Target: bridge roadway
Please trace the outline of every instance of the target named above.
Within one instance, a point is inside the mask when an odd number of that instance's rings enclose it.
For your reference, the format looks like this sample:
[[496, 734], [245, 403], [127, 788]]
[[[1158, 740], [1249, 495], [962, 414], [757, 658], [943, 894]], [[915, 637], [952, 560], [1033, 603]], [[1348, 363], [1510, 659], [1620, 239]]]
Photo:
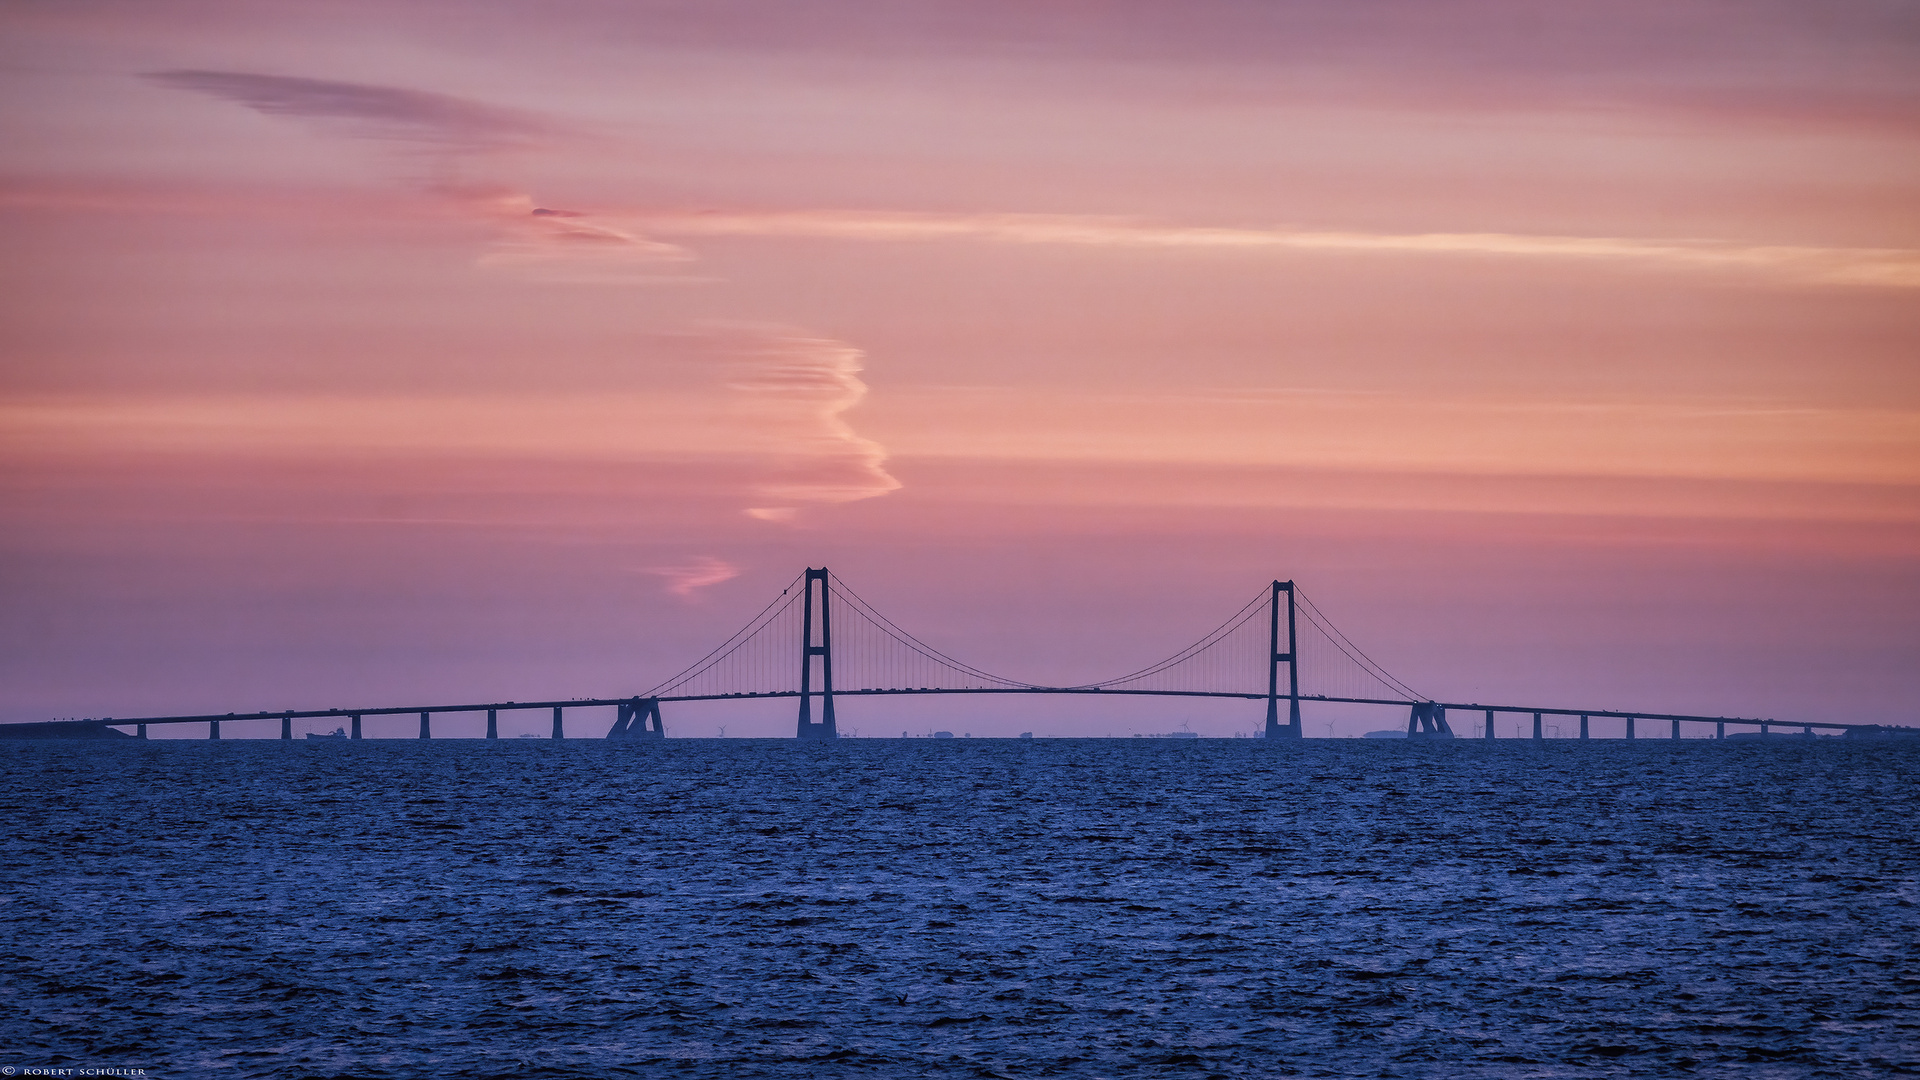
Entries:
[[[669, 695], [647, 700], [633, 697], [346, 709], [267, 711], [263, 712], [95, 719], [54, 723], [102, 725], [116, 728], [171, 724], [282, 721], [282, 738], [291, 738], [290, 724], [294, 719], [354, 720], [357, 737], [359, 719], [370, 716], [418, 715], [422, 720], [421, 738], [430, 738], [429, 717], [450, 714], [489, 714], [489, 737], [495, 737], [498, 712], [552, 709], [555, 739], [561, 737], [563, 710], [583, 708], [616, 708], [640, 701], [679, 702], [799, 698], [799, 690], [698, 695]], [[1721, 735], [1725, 726], [1797, 728], [1810, 735], [1814, 730], [1879, 732], [1889, 728], [1885, 725], [1568, 708], [1411, 701], [1404, 699], [1345, 697], [1302, 694], [1298, 701], [1408, 708], [1429, 703], [1449, 712], [1483, 712], [1488, 721], [1483, 739], [1494, 739], [1491, 721], [1498, 715], [1521, 715], [1534, 717], [1534, 738], [1540, 738], [1542, 717], [1581, 717], [1583, 738], [1587, 736], [1586, 722], [1594, 717], [1628, 721], [1627, 738], [1635, 738], [1633, 723], [1638, 720], [1671, 722], [1673, 739], [1678, 737], [1680, 723], [1713, 723]], [[1256, 692], [1195, 691], [1085, 687], [998, 687], [990, 688], [875, 688], [832, 691], [834, 697], [870, 697], [952, 695], [1061, 694], [1092, 696], [1137, 696], [1266, 700], [1269, 694]], [[0, 724], [0, 730], [50, 726], [49, 724]], [[1892, 730], [1920, 732], [1920, 728], [1902, 728]]]

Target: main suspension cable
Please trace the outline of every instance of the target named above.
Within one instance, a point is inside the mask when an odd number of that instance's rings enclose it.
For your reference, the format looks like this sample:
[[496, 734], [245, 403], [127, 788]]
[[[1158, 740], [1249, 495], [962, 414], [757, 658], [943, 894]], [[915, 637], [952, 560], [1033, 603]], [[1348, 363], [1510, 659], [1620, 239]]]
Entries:
[[977, 678], [1010, 686], [1032, 689], [1051, 689], [1040, 685], [1007, 678], [990, 673], [956, 659], [925, 643], [899, 627], [879, 612], [836, 574], [834, 580], [839, 592], [850, 599], [850, 606], [897, 642], [931, 660]]
[[651, 689], [643, 696], [656, 697], [703, 673], [724, 659], [762, 629], [779, 613], [775, 608], [784, 609], [783, 600], [789, 605], [794, 601], [790, 598], [795, 586], [801, 581], [802, 575], [796, 575], [784, 589], [743, 628], [700, 659]]
[[1083, 684], [1072, 689], [1094, 689], [1111, 687], [1157, 674], [1189, 659], [1216, 644], [1248, 621], [1257, 607], [1268, 595], [1268, 589], [1263, 589], [1256, 596], [1219, 626], [1192, 645], [1171, 657], [1129, 674], [1098, 682]]
[[1296, 586], [1295, 592], [1302, 605], [1301, 610], [1307, 617], [1340, 651], [1373, 676], [1392, 688], [1417, 700], [1428, 701], [1432, 699], [1414, 690], [1390, 674], [1341, 632], [1323, 612]]

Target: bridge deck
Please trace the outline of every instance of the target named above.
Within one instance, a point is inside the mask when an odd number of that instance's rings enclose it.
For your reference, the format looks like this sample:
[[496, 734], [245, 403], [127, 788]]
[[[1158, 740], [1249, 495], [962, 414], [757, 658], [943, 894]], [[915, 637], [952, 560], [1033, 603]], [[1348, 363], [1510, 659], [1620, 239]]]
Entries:
[[[1623, 719], [1630, 739], [1637, 720], [1672, 721], [1675, 739], [1683, 722], [1763, 728], [1770, 725], [1849, 732], [1887, 731], [1887, 725], [1634, 711], [1436, 701], [1392, 676], [1357, 647], [1292, 581], [1273, 580], [1211, 632], [1161, 662], [1103, 682], [1063, 686], [1036, 685], [974, 668], [919, 640], [882, 615], [827, 569], [809, 567], [740, 630], [690, 666], [642, 694], [608, 698], [292, 710], [96, 719], [62, 723], [0, 725], [0, 737], [33, 737], [29, 729], [124, 727], [205, 723], [216, 740], [223, 722], [281, 721], [281, 738], [292, 739], [292, 720], [351, 720], [358, 739], [364, 717], [418, 715], [420, 738], [430, 738], [433, 715], [486, 714], [488, 738], [497, 738], [499, 712], [552, 710], [554, 738], [562, 738], [565, 709], [618, 708], [610, 737], [625, 738], [638, 715], [649, 737], [663, 737], [659, 703], [798, 698], [797, 737], [832, 738], [836, 733], [833, 701], [838, 698], [974, 695], [1062, 695], [1220, 699], [1265, 702], [1265, 736], [1301, 737], [1300, 702], [1410, 708], [1409, 734], [1417, 721], [1430, 734], [1449, 735], [1444, 710], [1485, 713], [1484, 739], [1493, 739], [1496, 716], [1531, 715], [1538, 738], [1543, 717], [1579, 717], [1583, 739], [1593, 718]], [[1312, 682], [1385, 697], [1301, 694], [1303, 647], [1321, 640], [1325, 660], [1361, 682]], [[860, 673], [841, 672], [845, 681], [880, 684], [833, 690], [833, 627], [836, 623]], [[785, 680], [768, 676], [767, 658], [784, 653], [798, 661], [798, 688], [774, 690]], [[1266, 690], [1168, 689], [1172, 686], [1248, 686], [1253, 672], [1241, 672], [1248, 648], [1259, 649], [1258, 678]], [[810, 715], [816, 701], [822, 707], [817, 723]], [[1234, 675], [1220, 665], [1230, 659]]]
[[[356, 716], [437, 715], [515, 711], [615, 707], [633, 702], [630, 697], [343, 709], [293, 710], [123, 718], [105, 717], [90, 721], [117, 727], [168, 724], [313, 719], [346, 719]], [[1574, 708], [1435, 702], [1449, 711], [1474, 711], [1508, 715], [1607, 718], [1755, 726], [1761, 725], [1839, 730], [1883, 730], [1887, 725]], [[833, 691], [834, 697], [944, 696], [959, 695], [1057, 695], [1209, 698], [1253, 701], [1266, 699], [1266, 693], [1079, 687], [1010, 687], [1002, 688], [867, 688]], [[799, 698], [800, 690], [660, 696], [660, 703]], [[1369, 705], [1406, 708], [1425, 703], [1402, 699], [1300, 695], [1301, 702]]]

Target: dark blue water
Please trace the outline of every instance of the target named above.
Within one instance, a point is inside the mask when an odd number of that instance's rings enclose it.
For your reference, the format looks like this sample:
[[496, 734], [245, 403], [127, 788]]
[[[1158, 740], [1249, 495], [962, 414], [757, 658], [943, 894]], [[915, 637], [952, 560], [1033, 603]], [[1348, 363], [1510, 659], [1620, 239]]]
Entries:
[[0, 744], [7, 771], [0, 1067], [146, 1069], [149, 1077], [1130, 1077], [1403, 1076], [1866, 1077], [1920, 1071], [1920, 748], [1842, 743], [1523, 743], [1015, 741], [561, 743], [499, 742]]

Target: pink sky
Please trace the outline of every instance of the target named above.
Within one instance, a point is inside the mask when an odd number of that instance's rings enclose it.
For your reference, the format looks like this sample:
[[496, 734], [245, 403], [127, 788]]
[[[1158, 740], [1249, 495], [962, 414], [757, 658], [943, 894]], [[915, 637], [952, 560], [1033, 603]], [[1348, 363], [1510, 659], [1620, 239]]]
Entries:
[[[0, 589], [0, 720], [614, 695], [643, 691], [723, 639], [804, 566], [830, 565], [897, 622], [975, 665], [1037, 683], [1077, 682], [1135, 670], [1198, 637], [1270, 578], [1294, 578], [1389, 671], [1436, 698], [1866, 722], [1920, 723], [1920, 16], [1888, 4], [1148, 3], [21, 3], [0, 10]], [[1077, 734], [1255, 730], [1258, 708], [1009, 701], [844, 705], [842, 727]], [[669, 712], [674, 734], [791, 735], [786, 705]], [[1309, 735], [1403, 724], [1384, 714], [1309, 716]]]

